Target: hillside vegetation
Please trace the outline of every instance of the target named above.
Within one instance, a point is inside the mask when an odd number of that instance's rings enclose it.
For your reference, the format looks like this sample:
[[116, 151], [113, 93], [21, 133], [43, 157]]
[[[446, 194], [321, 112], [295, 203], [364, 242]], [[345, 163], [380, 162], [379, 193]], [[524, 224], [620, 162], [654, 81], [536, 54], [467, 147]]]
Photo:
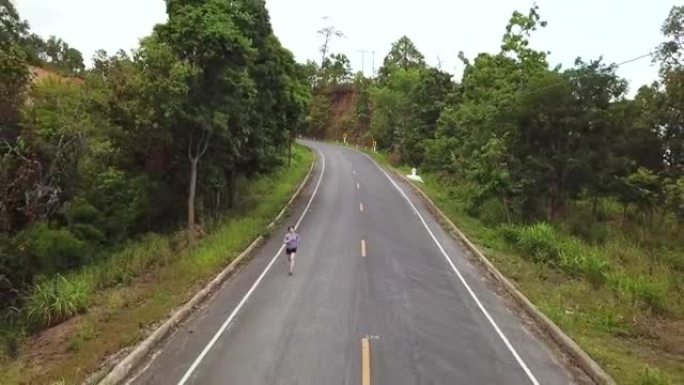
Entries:
[[[245, 247], [279, 210], [307, 171], [313, 155], [303, 149], [292, 150], [294, 136], [304, 123], [309, 95], [306, 73], [274, 35], [264, 1], [167, 1], [168, 22], [156, 26], [133, 52], [97, 53], [90, 68], [85, 67], [81, 53], [57, 37], [44, 39], [32, 33], [27, 22], [20, 17], [10, 0], [0, 0], [0, 363], [21, 372], [46, 346], [35, 344], [34, 336], [59, 335], [89, 316], [94, 323], [111, 292], [135, 286], [143, 276], [149, 286], [136, 300], [143, 301], [148, 295], [172, 292], [161, 305], [128, 315], [133, 334], [108, 332], [109, 351], [92, 349], [84, 368], [91, 369], [103, 355], [138, 338], [137, 330], [161, 318], [187, 296], [186, 292], [228, 263], [240, 247]], [[157, 269], [166, 266], [180, 274], [179, 262], [185, 268], [184, 279], [154, 280]], [[89, 333], [90, 339], [106, 330], [106, 323], [95, 323]], [[58, 74], [33, 79], [37, 67]], [[114, 305], [110, 318], [126, 313], [126, 306]], [[64, 372], [84, 374], [78, 364], [62, 368]], [[44, 374], [45, 369], [35, 362], [27, 367]], [[48, 343], [63, 343], [56, 336]], [[34, 384], [47, 379], [38, 376]]]

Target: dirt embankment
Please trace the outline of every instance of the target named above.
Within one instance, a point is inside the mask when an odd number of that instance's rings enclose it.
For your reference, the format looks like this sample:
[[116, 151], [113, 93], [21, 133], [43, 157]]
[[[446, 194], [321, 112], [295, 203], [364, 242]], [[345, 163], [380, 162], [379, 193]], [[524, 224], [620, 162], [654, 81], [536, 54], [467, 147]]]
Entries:
[[327, 122], [324, 133], [325, 139], [332, 140], [342, 140], [343, 135], [347, 134], [347, 142], [362, 145], [369, 145], [373, 141], [368, 136], [368, 123], [363, 119], [356, 116], [360, 96], [353, 84], [341, 84], [333, 87], [327, 91], [329, 104], [327, 114]]

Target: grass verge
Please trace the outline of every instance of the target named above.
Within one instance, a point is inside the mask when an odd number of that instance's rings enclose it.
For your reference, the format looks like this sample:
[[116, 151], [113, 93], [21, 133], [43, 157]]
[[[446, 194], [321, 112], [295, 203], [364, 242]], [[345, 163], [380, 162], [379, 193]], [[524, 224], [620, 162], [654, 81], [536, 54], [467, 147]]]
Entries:
[[[658, 248], [648, 242], [638, 242], [616, 226], [606, 226], [602, 229], [586, 228], [590, 224], [579, 221], [580, 229], [590, 232], [592, 236], [600, 234], [600, 240], [593, 242], [573, 235], [566, 223], [521, 225], [499, 225], [482, 215], [475, 217], [471, 216], [459, 190], [465, 187], [451, 184], [435, 175], [420, 173], [425, 183], [418, 185], [440, 208], [534, 304], [558, 325], [604, 368], [620, 384], [634, 385], [663, 384], [684, 384], [684, 268], [684, 251], [676, 240], [667, 242], [660, 240]], [[393, 167], [387, 155], [383, 153], [368, 153], [386, 167]], [[409, 174], [407, 167], [398, 167], [402, 173]], [[581, 212], [581, 207], [575, 207], [577, 212]]]
[[313, 153], [298, 145], [293, 154], [292, 165], [249, 181], [242, 188], [239, 195], [240, 210], [220, 222], [192, 249], [182, 249], [177, 236], [151, 235], [125, 248], [102, 265], [91, 267], [67, 276], [59, 276], [36, 288], [28, 304], [29, 319], [39, 322], [55, 323], [65, 321], [32, 337], [17, 338], [15, 358], [11, 358], [8, 351], [0, 352], [0, 383], [8, 385], [21, 384], [78, 384], [107, 357], [144, 338], [148, 330], [161, 320], [165, 319], [171, 310], [185, 302], [207, 281], [228, 264], [261, 233], [289, 199], [307, 172], [313, 159]]

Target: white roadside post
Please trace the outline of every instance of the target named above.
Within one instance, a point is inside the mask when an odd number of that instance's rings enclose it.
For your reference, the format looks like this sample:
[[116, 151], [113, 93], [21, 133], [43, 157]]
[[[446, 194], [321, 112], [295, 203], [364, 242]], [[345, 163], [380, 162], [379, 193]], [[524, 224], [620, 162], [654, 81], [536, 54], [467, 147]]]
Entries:
[[374, 139], [372, 143], [373, 151], [374, 153], [378, 152], [376, 151], [377, 147], [377, 143]]
[[412, 173], [409, 175], [407, 175], [407, 179], [408, 178], [411, 180], [423, 183], [423, 181], [421, 177], [417, 175], [417, 170], [416, 168], [412, 168]]

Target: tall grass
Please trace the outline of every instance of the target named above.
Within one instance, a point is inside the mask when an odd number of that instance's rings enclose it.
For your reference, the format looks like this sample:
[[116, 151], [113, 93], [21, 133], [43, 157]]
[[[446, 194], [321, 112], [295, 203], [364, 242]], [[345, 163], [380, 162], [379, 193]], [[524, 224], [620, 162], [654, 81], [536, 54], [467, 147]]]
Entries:
[[155, 234], [150, 234], [137, 241], [131, 242], [120, 251], [115, 253], [100, 264], [89, 266], [79, 271], [66, 275], [59, 274], [36, 283], [28, 296], [22, 314], [28, 326], [34, 329], [39, 329], [52, 326], [86, 311], [92, 300], [92, 296], [96, 291], [121, 284], [125, 285], [154, 266], [161, 266], [170, 262], [176, 254], [171, 246], [173, 237], [166, 237]]
[[631, 302], [632, 306], [638, 307], [649, 311], [655, 315], [662, 316], [670, 314], [676, 311], [673, 303], [670, 299], [670, 284], [668, 275], [664, 274], [657, 276], [646, 276], [623, 273], [611, 277], [612, 286], [616, 288], [621, 297]]
[[505, 226], [500, 229], [501, 236], [525, 256], [529, 257], [533, 262], [549, 264], [559, 269], [570, 276], [576, 278], [583, 277], [595, 286], [602, 286], [606, 281], [613, 267], [600, 250], [584, 244], [577, 239], [562, 233], [547, 223], [538, 223], [530, 226]]
[[671, 383], [670, 379], [665, 375], [658, 370], [649, 367], [643, 370], [635, 380], [634, 383], [636, 385], [670, 385]]
[[54, 278], [35, 285], [29, 297], [27, 304], [25, 308], [26, 316], [31, 326], [40, 327], [47, 327], [63, 321], [85, 311], [88, 307], [93, 287], [92, 282], [87, 276], [81, 275], [74, 275], [68, 278], [62, 275], [58, 275]]

